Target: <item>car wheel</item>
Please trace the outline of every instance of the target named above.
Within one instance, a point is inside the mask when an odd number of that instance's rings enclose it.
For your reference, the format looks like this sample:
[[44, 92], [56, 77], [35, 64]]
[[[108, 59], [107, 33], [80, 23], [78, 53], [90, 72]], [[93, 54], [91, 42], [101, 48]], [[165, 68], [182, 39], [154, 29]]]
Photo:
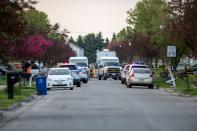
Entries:
[[47, 90], [51, 90], [51, 88], [47, 88]]
[[77, 87], [81, 87], [81, 82], [78, 82], [77, 85]]
[[100, 81], [102, 77], [100, 74], [98, 78]]
[[83, 83], [87, 83], [87, 80], [84, 80]]
[[104, 77], [103, 80], [107, 80], [107, 77]]
[[115, 77], [114, 80], [117, 80], [117, 77]]
[[73, 90], [75, 88], [71, 87], [70, 90]]
[[152, 84], [148, 86], [149, 89], [153, 89], [154, 88], [153, 84]]
[[132, 88], [132, 84], [131, 85], [130, 83], [129, 88]]

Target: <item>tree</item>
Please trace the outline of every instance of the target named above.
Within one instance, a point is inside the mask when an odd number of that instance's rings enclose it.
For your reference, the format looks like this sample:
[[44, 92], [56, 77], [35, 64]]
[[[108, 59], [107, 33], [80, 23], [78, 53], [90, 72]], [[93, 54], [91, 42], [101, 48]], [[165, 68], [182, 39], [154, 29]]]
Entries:
[[193, 52], [196, 50], [196, 46], [195, 42], [197, 41], [197, 26], [196, 22], [197, 18], [196, 16], [197, 12], [197, 8], [196, 3], [195, 1], [187, 0], [172, 0], [169, 4], [170, 8], [169, 13], [169, 17], [167, 26], [165, 31], [169, 33], [168, 40], [172, 43], [177, 46], [177, 56], [174, 60], [175, 67], [177, 66], [182, 56], [186, 55], [188, 56]]
[[[145, 60], [158, 59], [157, 55], [150, 55], [151, 51], [151, 47], [156, 48], [160, 48], [161, 52], [161, 54], [164, 53], [165, 48], [168, 43], [164, 39], [163, 34], [159, 31], [161, 31], [160, 27], [166, 25], [167, 19], [167, 11], [169, 7], [168, 6], [166, 0], [141, 0], [143, 1], [139, 1], [134, 9], [130, 9], [127, 13], [127, 15], [128, 13], [127, 22], [130, 28], [129, 31], [131, 32], [129, 36], [133, 36], [134, 39], [135, 37], [137, 41], [134, 40], [132, 43], [136, 46], [142, 51], [142, 54], [135, 54], [141, 57], [143, 56]], [[139, 41], [141, 37], [142, 41]], [[136, 45], [137, 42], [140, 45]], [[146, 48], [142, 50], [140, 48]], [[145, 53], [147, 55], [142, 55]], [[150, 56], [150, 58], [146, 57]], [[147, 62], [150, 63], [152, 62]]]
[[101, 32], [100, 32], [95, 35], [94, 33], [90, 33], [84, 36], [79, 35], [77, 39], [76, 44], [84, 49], [84, 55], [88, 57], [90, 63], [91, 62], [95, 62], [96, 60], [96, 50], [101, 50], [105, 47], [105, 43]]
[[65, 43], [68, 36], [69, 31], [66, 29], [61, 30], [63, 31], [58, 30], [60, 29], [60, 25], [57, 23], [53, 24], [55, 25], [50, 25], [49, 29], [49, 33], [47, 34], [47, 38], [59, 41], [59, 40], [63, 40]]
[[133, 54], [132, 50], [133, 46], [129, 46], [128, 41], [111, 41], [107, 46], [108, 49], [112, 51], [116, 51], [116, 53], [120, 60], [120, 62], [124, 63], [125, 62], [131, 63], [129, 62], [131, 62], [133, 58]]
[[53, 67], [54, 66], [58, 64], [56, 63], [61, 63], [68, 62], [69, 58], [76, 55], [74, 51], [68, 46], [70, 45], [64, 45], [66, 44], [59, 42], [61, 41], [57, 42], [57, 40], [51, 47], [47, 48], [46, 52], [43, 56], [42, 59], [45, 64], [49, 67]]
[[112, 41], [116, 41], [116, 34], [114, 32], [111, 40]]
[[[24, 38], [23, 44], [18, 45], [17, 43], [16, 45], [12, 47], [12, 51], [15, 56], [15, 58], [26, 60], [36, 60], [41, 58], [44, 54], [47, 49], [48, 48], [53, 45], [53, 41], [49, 40], [48, 40], [40, 34], [38, 32], [37, 34], [29, 36], [25, 39]], [[21, 48], [22, 47], [24, 48]]]
[[84, 47], [84, 43], [83, 38], [80, 34], [77, 39], [76, 44], [81, 47]]
[[68, 41], [70, 43], [76, 43], [76, 42], [73, 38], [72, 36]]
[[130, 9], [127, 13], [128, 15], [127, 19], [127, 23], [132, 27], [134, 27], [134, 30], [137, 32], [141, 32], [145, 34], [150, 36], [155, 34], [159, 29], [160, 31], [160, 25], [164, 25], [166, 21], [166, 12], [168, 7], [167, 4], [166, 0], [143, 0], [138, 2], [134, 10]]
[[116, 39], [119, 41], [122, 41], [127, 40], [127, 32], [125, 28], [124, 28], [116, 35]]
[[110, 42], [108, 38], [106, 38], [105, 41], [104, 47], [106, 48], [109, 43]]
[[26, 22], [26, 27], [29, 34], [34, 34], [39, 32], [39, 33], [43, 34], [47, 34], [48, 32], [49, 26], [49, 22], [48, 17], [46, 13], [40, 11], [34, 10], [30, 9], [32, 10], [28, 10], [23, 13], [23, 17]]
[[96, 39], [95, 37], [96, 41], [96, 50], [102, 50], [105, 44], [104, 41], [103, 37], [101, 32], [100, 31], [97, 35], [96, 33]]
[[16, 41], [20, 40], [23, 35], [24, 35], [25, 29], [25, 22], [23, 18], [22, 17], [23, 11], [30, 8], [34, 8], [31, 6], [36, 3], [35, 1], [31, 0], [25, 0], [27, 1], [21, 0], [3, 0], [1, 1], [0, 2], [0, 16], [1, 20], [0, 21], [0, 59], [4, 59], [7, 60], [11, 58], [10, 51], [11, 48], [13, 44], [16, 44]]

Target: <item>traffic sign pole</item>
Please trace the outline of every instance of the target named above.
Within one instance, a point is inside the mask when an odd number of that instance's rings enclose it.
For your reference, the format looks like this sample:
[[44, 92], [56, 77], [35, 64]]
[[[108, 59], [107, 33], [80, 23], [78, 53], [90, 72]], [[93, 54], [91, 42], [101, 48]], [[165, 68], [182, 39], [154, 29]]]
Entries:
[[173, 85], [174, 89], [176, 87], [175, 78], [173, 76], [173, 70], [174, 72], [173, 67], [173, 58], [176, 57], [176, 46], [167, 46], [167, 57], [171, 58], [171, 64], [170, 75]]

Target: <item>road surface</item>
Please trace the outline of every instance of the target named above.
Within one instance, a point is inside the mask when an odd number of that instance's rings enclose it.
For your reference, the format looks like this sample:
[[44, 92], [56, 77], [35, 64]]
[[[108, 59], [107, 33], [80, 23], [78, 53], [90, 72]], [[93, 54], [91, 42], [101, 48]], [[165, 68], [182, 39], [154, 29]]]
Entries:
[[0, 129], [0, 131], [197, 131], [197, 103], [182, 97], [177, 97], [156, 89], [138, 88], [127, 88], [118, 81], [110, 80], [105, 81], [91, 80], [88, 84], [84, 84], [80, 87], [76, 88], [72, 91], [68, 90], [53, 90], [48, 93], [48, 95], [44, 97], [27, 110], [12, 121], [8, 123]]

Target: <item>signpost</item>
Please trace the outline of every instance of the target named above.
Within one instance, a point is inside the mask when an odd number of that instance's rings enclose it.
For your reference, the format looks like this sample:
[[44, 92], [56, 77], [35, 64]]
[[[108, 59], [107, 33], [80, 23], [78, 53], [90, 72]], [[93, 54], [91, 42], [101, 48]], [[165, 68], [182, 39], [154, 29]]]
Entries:
[[167, 57], [170, 57], [171, 59], [171, 70], [169, 70], [172, 83], [174, 88], [176, 87], [175, 79], [174, 79], [172, 71], [173, 67], [173, 61], [172, 61], [175, 56], [176, 58], [176, 46], [167, 46]]
[[168, 46], [167, 49], [167, 57], [176, 57], [176, 46]]

